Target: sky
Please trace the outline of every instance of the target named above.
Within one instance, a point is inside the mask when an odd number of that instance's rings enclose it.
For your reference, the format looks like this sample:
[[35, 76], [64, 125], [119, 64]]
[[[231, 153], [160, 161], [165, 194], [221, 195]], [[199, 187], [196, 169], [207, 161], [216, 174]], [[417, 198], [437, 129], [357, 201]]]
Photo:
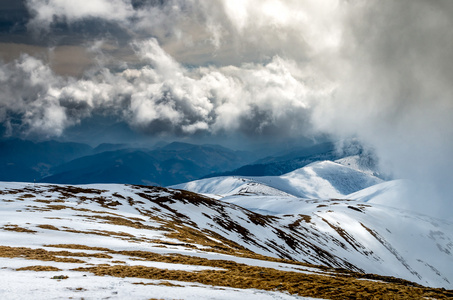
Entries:
[[413, 179], [420, 188], [412, 197], [415, 205], [425, 205], [429, 198], [431, 210], [452, 212], [453, 122], [453, 2], [446, 0], [423, 1], [419, 0], [380, 1], [374, 0], [289, 0], [285, 1], [271, 0], [99, 0], [81, 1], [47, 0], [2, 0], [0, 4], [0, 129], [3, 136], [30, 139], [80, 139], [110, 137], [110, 141], [127, 137], [144, 139], [171, 138], [217, 142], [227, 140], [243, 144], [252, 141], [275, 143], [298, 140], [315, 140], [326, 135], [336, 140], [354, 137], [376, 152], [384, 169], [396, 177]]

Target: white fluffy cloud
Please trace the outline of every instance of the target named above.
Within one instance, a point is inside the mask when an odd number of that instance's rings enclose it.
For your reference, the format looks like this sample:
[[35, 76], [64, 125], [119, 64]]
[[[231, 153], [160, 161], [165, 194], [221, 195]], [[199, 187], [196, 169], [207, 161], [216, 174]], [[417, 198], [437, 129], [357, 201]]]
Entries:
[[2, 92], [0, 96], [0, 112], [1, 121], [11, 132], [16, 126], [20, 131], [24, 130], [31, 133], [42, 134], [46, 136], [60, 135], [67, 126], [72, 123], [66, 118], [65, 108], [60, 106], [58, 99], [59, 93], [57, 89], [60, 85], [58, 79], [54, 77], [50, 68], [39, 60], [29, 56], [25, 55], [14, 63], [5, 65], [1, 68], [0, 85]]
[[282, 133], [286, 135], [297, 134], [302, 127], [308, 130], [309, 112], [315, 99], [327, 91], [305, 84], [296, 63], [276, 56], [266, 64], [245, 64], [241, 66], [187, 68], [179, 64], [161, 48], [155, 38], [133, 44], [139, 58], [145, 64], [143, 67], [126, 69], [120, 72], [114, 72], [105, 68], [91, 73], [82, 79], [66, 78], [55, 75], [43, 62], [27, 55], [6, 66], [2, 70], [1, 87], [8, 91], [1, 99], [5, 106], [3, 115], [15, 115], [21, 117], [21, 124], [18, 129], [28, 134], [45, 132], [49, 136], [61, 134], [66, 127], [75, 124], [96, 110], [104, 110], [112, 112], [122, 118], [132, 126], [144, 131], [183, 134], [192, 134], [198, 131], [207, 131], [213, 133], [221, 131], [238, 131], [252, 135], [273, 134]]
[[130, 0], [93, 0], [81, 2], [77, 1], [55, 0], [25, 0], [29, 10], [35, 15], [30, 24], [31, 27], [36, 26], [42, 27], [44, 29], [48, 28], [54, 21], [62, 21], [73, 22], [88, 18], [99, 18], [111, 21], [126, 21], [134, 16], [134, 11]]
[[424, 1], [410, 0], [392, 1], [240, 0], [187, 1], [169, 0], [160, 5], [132, 5], [131, 0], [92, 0], [81, 6], [78, 2], [54, 0], [28, 0], [27, 5], [33, 16], [29, 26], [50, 30], [53, 22], [77, 23], [92, 18], [114, 23], [128, 33], [135, 53], [133, 60], [125, 56], [121, 71], [108, 66], [96, 68], [80, 79], [59, 77], [44, 63], [27, 55], [0, 68], [1, 104], [0, 119], [11, 132], [39, 133], [54, 137], [97, 110], [118, 116], [134, 127], [149, 133], [192, 134], [201, 131], [216, 133], [223, 131], [266, 136], [297, 135], [316, 130], [340, 137], [354, 136], [375, 149], [384, 167], [399, 177], [412, 178], [420, 188], [411, 198], [416, 206], [426, 208], [425, 199], [436, 200], [430, 207], [446, 211], [453, 209], [451, 198], [453, 135], [453, 40], [452, 25], [453, 2], [446, 0]]

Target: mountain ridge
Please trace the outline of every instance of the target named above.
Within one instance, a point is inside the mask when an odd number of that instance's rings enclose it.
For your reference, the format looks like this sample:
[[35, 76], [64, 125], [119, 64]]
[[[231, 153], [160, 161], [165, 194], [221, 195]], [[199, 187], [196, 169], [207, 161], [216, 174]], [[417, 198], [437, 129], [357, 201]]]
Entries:
[[0, 180], [7, 181], [43, 182], [76, 184], [97, 183], [117, 183], [167, 185], [197, 179], [205, 175], [234, 168], [247, 163], [254, 159], [253, 154], [245, 151], [236, 151], [217, 145], [203, 145], [175, 142], [150, 148], [138, 145], [116, 144], [101, 144], [94, 148], [85, 144], [53, 141], [39, 142], [34, 142], [16, 139], [8, 139], [0, 142]]
[[[253, 183], [268, 187], [296, 197], [309, 198], [338, 198], [376, 184], [383, 182], [383, 180], [368, 173], [358, 170], [330, 161], [321, 161], [312, 163], [304, 167], [280, 176], [260, 176], [256, 177], [226, 176], [207, 178], [191, 182], [170, 186], [173, 188], [183, 189], [204, 194], [218, 194], [231, 195], [229, 190], [233, 190], [241, 185], [245, 186]], [[232, 186], [229, 186], [225, 181], [229, 181]]]

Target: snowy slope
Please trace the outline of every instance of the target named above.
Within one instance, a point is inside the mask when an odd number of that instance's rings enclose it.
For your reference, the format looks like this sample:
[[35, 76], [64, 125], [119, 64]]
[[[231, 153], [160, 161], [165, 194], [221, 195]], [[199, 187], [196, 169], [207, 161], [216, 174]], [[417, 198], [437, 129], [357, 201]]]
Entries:
[[323, 161], [314, 163], [289, 173], [279, 176], [252, 177], [248, 178], [234, 177], [218, 177], [199, 180], [173, 186], [171, 188], [182, 189], [204, 194], [212, 194], [222, 196], [229, 196], [237, 194], [241, 194], [242, 190], [247, 189], [251, 190], [250, 194], [259, 195], [285, 196], [286, 194], [309, 199], [338, 198], [382, 182], [382, 180], [374, 176], [358, 170], [330, 161]]
[[210, 196], [216, 198], [220, 198], [232, 195], [258, 195], [265, 196], [263, 195], [272, 196], [291, 196], [291, 195], [282, 191], [259, 182], [260, 178], [244, 178], [233, 176], [229, 177], [217, 177], [193, 181], [177, 185], [171, 186], [171, 188], [186, 190]]
[[[375, 185], [353, 193], [344, 197], [344, 198], [354, 200], [395, 207], [399, 209], [410, 210], [416, 211], [417, 208], [411, 203], [412, 195], [411, 191], [416, 190], [414, 183], [408, 180], [403, 180], [394, 180]], [[418, 213], [427, 213], [422, 208]]]
[[374, 204], [372, 200], [366, 203], [358, 201], [346, 200], [309, 200], [287, 197], [251, 196], [247, 197], [239, 196], [229, 196], [221, 200], [238, 205], [255, 212], [271, 215], [281, 218], [281, 223], [286, 225], [293, 230], [303, 234], [296, 243], [312, 242], [329, 253], [367, 272], [379, 274], [389, 274], [423, 284], [453, 288], [453, 228], [453, 223], [445, 220], [441, 220], [384, 205]]
[[376, 177], [330, 161], [324, 161], [311, 164], [305, 167], [283, 175], [276, 178], [266, 177], [259, 181], [266, 183], [273, 187], [298, 197], [314, 199], [325, 198], [334, 198], [342, 196], [382, 182], [382, 180]]
[[[229, 236], [233, 240], [243, 241], [239, 232], [227, 232], [227, 225], [236, 224], [235, 228], [243, 230], [239, 223], [246, 223], [255, 214], [231, 205], [224, 205], [214, 200], [158, 188], [118, 185], [71, 186], [18, 183], [0, 183], [0, 277], [0, 298], [5, 299], [60, 299], [64, 298], [105, 299], [283, 299], [312, 299], [278, 291], [278, 283], [264, 288], [236, 288], [234, 282], [222, 281], [227, 286], [217, 286], [209, 280], [211, 272], [217, 272], [219, 277], [230, 272], [237, 273], [236, 269], [248, 268], [253, 272], [286, 272], [300, 274], [325, 274], [324, 270], [314, 267], [291, 264], [258, 256], [222, 236]], [[204, 233], [198, 226], [215, 230]], [[99, 271], [107, 272], [111, 269], [111, 273], [94, 275]], [[218, 222], [209, 220], [217, 215]], [[235, 216], [237, 223], [229, 218]], [[189, 278], [200, 275], [197, 280]], [[223, 234], [217, 236], [214, 231]], [[204, 216], [205, 211], [210, 217]]]
[[[215, 192], [222, 201], [240, 206], [260, 214], [277, 216], [285, 219], [285, 225], [298, 224], [291, 229], [297, 228], [298, 233], [305, 232], [296, 238], [303, 244], [309, 240], [312, 249], [318, 247], [335, 256], [367, 272], [382, 274], [389, 274], [425, 284], [432, 285], [451, 286], [453, 273], [447, 262], [452, 262], [451, 250], [453, 250], [453, 231], [452, 224], [408, 211], [410, 204], [405, 202], [406, 197], [400, 197], [412, 187], [409, 182], [401, 180], [386, 182], [366, 173], [332, 162], [327, 161], [312, 164], [290, 173], [277, 177], [234, 178], [228, 177], [207, 179], [176, 186], [203, 193]], [[285, 192], [291, 195], [257, 193], [253, 194], [236, 194], [237, 187], [231, 188], [231, 181], [242, 187], [252, 181]], [[323, 264], [327, 263], [310, 256], [308, 261]], [[298, 254], [293, 257], [301, 261], [308, 253]], [[307, 200], [310, 199], [332, 199], [334, 198], [346, 200]], [[400, 225], [401, 219], [405, 222], [404, 226]], [[287, 220], [293, 218], [291, 223]]]
[[[104, 294], [116, 292], [123, 285], [130, 290], [133, 283], [150, 284], [151, 289], [157, 285], [163, 292], [156, 295], [160, 298], [165, 292], [162, 280], [174, 280], [181, 294], [175, 298], [194, 298], [200, 293], [205, 300], [216, 287], [210, 273], [221, 279], [225, 272], [237, 277], [248, 270], [262, 277], [273, 272], [286, 272], [300, 276], [330, 274], [328, 278], [309, 277], [305, 282], [333, 280], [340, 274], [319, 267], [294, 264], [278, 260], [277, 257], [324, 266], [399, 277], [428, 286], [452, 288], [453, 272], [450, 267], [453, 263], [453, 224], [379, 205], [355, 201], [335, 200], [304, 200], [291, 196], [233, 195], [220, 201], [187, 192], [154, 187], [113, 185], [65, 186], [17, 183], [1, 183], [0, 194], [0, 261], [5, 269], [0, 269], [1, 275], [9, 279], [8, 283], [0, 285], [0, 294], [11, 295], [11, 287], [19, 288], [18, 268], [34, 266], [52, 266], [59, 269], [47, 274], [65, 274], [70, 277], [64, 284], [70, 289], [76, 289], [85, 275], [94, 281], [98, 280], [93, 274], [114, 276], [127, 271], [123, 277], [139, 277], [139, 280], [108, 278], [96, 282], [110, 284]], [[288, 299], [289, 295], [263, 290], [282, 285], [280, 281], [270, 281], [264, 287], [260, 287], [254, 297]], [[27, 273], [27, 278], [33, 278], [31, 286], [41, 285], [48, 289], [53, 289], [49, 275], [32, 276]], [[245, 281], [240, 279], [232, 287], [230, 281], [222, 281], [216, 284], [231, 286], [231, 294], [248, 297], [249, 293], [236, 288]], [[96, 284], [87, 284], [79, 297], [90, 295], [88, 291], [96, 291]], [[183, 276], [195, 277], [200, 284], [190, 286]], [[302, 285], [297, 293], [307, 293], [311, 290]], [[356, 274], [352, 273], [341, 279], [343, 283]], [[366, 280], [357, 280], [353, 285], [366, 284]], [[301, 295], [323, 297], [321, 293]], [[137, 289], [137, 293], [146, 291], [145, 286]], [[253, 285], [258, 279], [254, 278], [247, 284]], [[265, 215], [252, 211], [268, 211]], [[31, 270], [22, 272], [45, 274]], [[63, 258], [80, 260], [59, 261]], [[185, 272], [181, 276], [173, 272]], [[387, 280], [379, 277], [380, 282]]]
[[351, 168], [374, 176], [380, 173], [376, 165], [375, 161], [366, 157], [362, 157], [359, 155], [352, 155], [335, 160], [334, 162]]

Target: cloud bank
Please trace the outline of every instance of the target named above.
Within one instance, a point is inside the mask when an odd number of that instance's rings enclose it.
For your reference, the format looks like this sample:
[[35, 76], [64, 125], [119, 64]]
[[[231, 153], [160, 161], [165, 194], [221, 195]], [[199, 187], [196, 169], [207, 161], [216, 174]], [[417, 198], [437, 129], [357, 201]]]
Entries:
[[118, 72], [100, 67], [92, 70], [82, 79], [69, 78], [55, 75], [49, 66], [36, 58], [26, 55], [11, 63], [4, 65], [1, 70], [0, 85], [4, 92], [0, 97], [3, 105], [0, 121], [6, 124], [11, 134], [43, 134], [50, 137], [61, 135], [66, 127], [73, 125], [95, 112], [115, 115], [137, 129], [151, 133], [192, 134], [198, 131], [208, 131], [212, 133], [238, 131], [248, 135], [276, 135], [283, 132], [288, 135], [297, 135], [301, 129], [310, 130], [309, 117], [313, 101], [325, 93], [323, 89], [316, 90], [302, 79], [295, 63], [276, 56], [265, 64], [246, 64], [239, 66], [187, 68], [179, 64], [160, 47], [156, 39], [150, 39], [145, 41], [135, 42], [133, 46], [140, 60], [145, 66], [138, 68], [128, 68]]
[[453, 87], [451, 83], [453, 79], [453, 33], [449, 29], [453, 24], [450, 17], [453, 10], [453, 4], [448, 1], [402, 1], [390, 2], [356, 1], [350, 7], [345, 20], [344, 41], [342, 52], [344, 62], [338, 86], [333, 96], [317, 106], [314, 118], [316, 124], [319, 128], [342, 136], [355, 135], [375, 149], [384, 167], [392, 171], [396, 178], [411, 178], [419, 188], [401, 196], [407, 198], [408, 208], [449, 217], [453, 208], [453, 196], [452, 175], [453, 161], [450, 156], [453, 150]]
[[27, 55], [0, 67], [0, 121], [11, 135], [40, 135], [50, 137], [64, 134], [65, 129], [96, 113], [116, 116], [137, 130], [150, 134], [190, 135], [202, 132], [214, 135], [226, 132], [242, 134], [251, 137], [304, 136], [322, 132], [339, 138], [356, 137], [376, 152], [385, 171], [393, 173], [395, 177], [413, 179], [419, 188], [413, 194], [401, 196], [413, 200], [411, 208], [439, 215], [452, 211], [453, 153], [453, 43], [452, 22], [453, 4], [448, 0], [422, 1], [413, 0], [389, 1], [289, 1], [268, 0], [164, 1], [96, 0], [87, 5], [77, 5], [69, 1], [45, 0], [26, 0], [31, 16], [27, 27], [37, 34], [56, 35], [62, 27], [83, 28], [82, 24], [104, 24], [94, 32], [84, 31], [86, 42], [81, 44], [97, 54], [96, 63], [79, 78], [56, 75], [49, 63]]

